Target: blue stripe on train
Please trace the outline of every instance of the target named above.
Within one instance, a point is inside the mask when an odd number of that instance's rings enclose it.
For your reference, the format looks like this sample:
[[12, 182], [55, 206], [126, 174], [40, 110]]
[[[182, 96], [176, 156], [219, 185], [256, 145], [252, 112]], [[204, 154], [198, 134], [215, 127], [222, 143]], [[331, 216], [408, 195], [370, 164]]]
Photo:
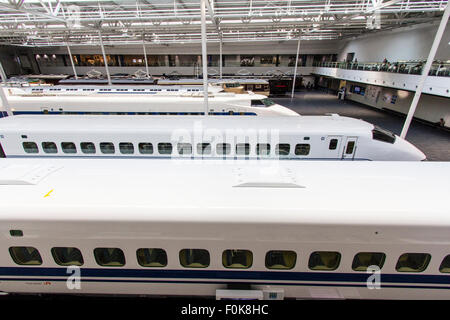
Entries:
[[[368, 278], [371, 274], [363, 273], [310, 272], [268, 271], [204, 270], [168, 270], [160, 269], [156, 270], [138, 269], [92, 268], [81, 268], [81, 277], [96, 277], [103, 281], [108, 281], [101, 278], [149, 278], [145, 280], [128, 280], [124, 279], [116, 281], [128, 282], [147, 281], [164, 281], [160, 279], [162, 278], [172, 282], [176, 279], [193, 279], [194, 283], [200, 280], [207, 280], [225, 282], [228, 280], [237, 280], [249, 282], [260, 281], [278, 282], [291, 281], [316, 281], [321, 283], [330, 282], [346, 282], [359, 283], [365, 286]], [[450, 284], [450, 275], [399, 274], [381, 274], [381, 282], [383, 286], [390, 284], [413, 284], [446, 285]], [[66, 268], [21, 267], [0, 267], [0, 277], [9, 276], [34, 277], [67, 277]], [[151, 280], [156, 277], [160, 280]]]

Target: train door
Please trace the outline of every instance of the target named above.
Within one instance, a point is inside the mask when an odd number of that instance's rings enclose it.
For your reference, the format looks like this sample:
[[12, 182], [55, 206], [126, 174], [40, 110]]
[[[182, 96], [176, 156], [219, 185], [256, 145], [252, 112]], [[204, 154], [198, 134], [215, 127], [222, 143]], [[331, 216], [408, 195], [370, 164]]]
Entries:
[[342, 159], [354, 159], [356, 151], [357, 145], [357, 137], [348, 137], [345, 139], [345, 143], [342, 156]]
[[339, 159], [340, 157], [341, 148], [342, 140], [342, 136], [328, 136], [326, 142], [326, 149], [325, 153], [324, 158], [328, 158]]

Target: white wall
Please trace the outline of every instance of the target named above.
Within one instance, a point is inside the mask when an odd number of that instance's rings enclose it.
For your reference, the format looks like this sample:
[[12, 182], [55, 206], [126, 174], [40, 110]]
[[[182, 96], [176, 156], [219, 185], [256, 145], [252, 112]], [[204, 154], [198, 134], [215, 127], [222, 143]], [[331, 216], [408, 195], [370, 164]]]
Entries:
[[[436, 33], [439, 23], [437, 22], [432, 24], [424, 24], [387, 31], [378, 32], [348, 41], [344, 46], [338, 56], [338, 61], [343, 61], [346, 57], [348, 53], [355, 52], [355, 57], [360, 62], [379, 62], [386, 58], [390, 61], [426, 59], [428, 55]], [[450, 60], [450, 21], [447, 26], [434, 60]]]
[[[406, 115], [408, 112], [415, 93], [413, 92], [382, 87], [377, 86], [360, 84], [347, 81], [346, 98], [347, 99], [354, 101], [380, 109], [384, 108], [402, 113]], [[435, 96], [426, 94], [422, 94], [415, 112], [414, 117], [434, 123], [438, 122], [443, 117], [447, 126], [450, 124], [450, 101], [448, 98]], [[366, 87], [364, 96], [350, 92], [350, 87], [352, 84]], [[395, 102], [393, 104], [393, 96]]]

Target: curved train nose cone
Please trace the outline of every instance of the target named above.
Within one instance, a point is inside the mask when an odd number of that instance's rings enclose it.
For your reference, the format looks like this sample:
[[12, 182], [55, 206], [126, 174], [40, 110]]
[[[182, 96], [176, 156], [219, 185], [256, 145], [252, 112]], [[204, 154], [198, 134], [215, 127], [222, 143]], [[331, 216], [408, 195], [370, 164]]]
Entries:
[[398, 160], [409, 161], [421, 161], [426, 160], [426, 155], [419, 149], [411, 143], [404, 139], [397, 136], [396, 139], [395, 145], [399, 151]]

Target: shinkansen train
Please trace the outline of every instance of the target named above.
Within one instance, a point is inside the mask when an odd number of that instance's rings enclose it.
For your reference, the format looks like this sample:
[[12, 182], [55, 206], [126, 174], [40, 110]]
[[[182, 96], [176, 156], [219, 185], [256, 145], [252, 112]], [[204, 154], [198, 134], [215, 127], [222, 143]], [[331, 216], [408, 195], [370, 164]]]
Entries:
[[[106, 114], [151, 115], [201, 115], [205, 112], [203, 104], [203, 88], [199, 86], [54, 86], [40, 86], [19, 88], [15, 87], [5, 87], [6, 97], [11, 111], [13, 115], [26, 114], [38, 115], [45, 114]], [[221, 87], [209, 86], [208, 91], [208, 114], [215, 115], [292, 116], [299, 116], [296, 112], [275, 103], [265, 96], [251, 93], [239, 94], [224, 92]], [[4, 106], [0, 106], [0, 116], [7, 116], [7, 111]]]
[[450, 162], [296, 162], [265, 161], [224, 163], [217, 160], [154, 160], [120, 159], [116, 161], [96, 159], [0, 159], [0, 291], [5, 293], [110, 294], [173, 296], [197, 296], [222, 298], [287, 299], [450, 299], [450, 209], [445, 200], [450, 192]]
[[37, 122], [35, 116], [21, 116], [0, 118], [0, 147], [2, 157], [131, 157], [162, 158], [166, 157], [197, 158], [245, 159], [256, 158], [292, 160], [384, 160], [417, 161], [426, 159], [425, 155], [409, 142], [385, 130], [364, 121], [337, 115], [321, 116], [275, 117], [231, 117], [209, 116], [204, 117], [192, 116], [102, 116], [98, 115], [70, 116], [40, 116]]

